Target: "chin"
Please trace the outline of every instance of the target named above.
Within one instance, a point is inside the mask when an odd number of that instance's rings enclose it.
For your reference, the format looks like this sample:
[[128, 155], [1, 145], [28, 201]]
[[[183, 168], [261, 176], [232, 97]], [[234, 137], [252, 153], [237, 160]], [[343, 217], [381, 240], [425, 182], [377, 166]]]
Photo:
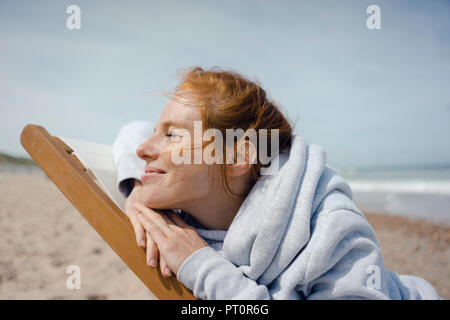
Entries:
[[159, 193], [148, 193], [142, 196], [141, 197], [141, 202], [146, 206], [150, 208], [157, 209], [172, 209], [173, 207], [173, 201], [170, 200], [172, 199], [167, 199], [161, 198], [161, 192], [157, 192]]
[[145, 198], [141, 199], [142, 203], [147, 207], [155, 209], [170, 209], [170, 205], [169, 205], [163, 201], [161, 201], [158, 199], [153, 198], [149, 199], [148, 198]]

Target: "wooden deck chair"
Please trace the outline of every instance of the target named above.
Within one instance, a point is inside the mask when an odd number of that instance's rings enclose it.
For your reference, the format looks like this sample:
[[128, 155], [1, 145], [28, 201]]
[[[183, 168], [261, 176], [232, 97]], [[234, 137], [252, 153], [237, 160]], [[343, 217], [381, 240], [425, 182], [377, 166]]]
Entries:
[[116, 170], [111, 146], [60, 137], [51, 136], [43, 126], [28, 124], [21, 133], [21, 144], [35, 161], [82, 215], [98, 233], [158, 299], [196, 299], [190, 290], [177, 280], [175, 276], [164, 278], [161, 274], [159, 268], [149, 268], [146, 263], [145, 250], [137, 247], [133, 228], [129, 220], [122, 211], [125, 200], [116, 188]]

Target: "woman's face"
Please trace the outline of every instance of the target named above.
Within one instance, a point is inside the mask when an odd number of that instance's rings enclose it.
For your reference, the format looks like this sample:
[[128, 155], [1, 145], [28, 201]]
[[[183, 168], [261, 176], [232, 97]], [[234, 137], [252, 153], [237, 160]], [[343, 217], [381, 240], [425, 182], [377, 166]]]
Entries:
[[182, 156], [179, 150], [184, 146], [193, 146], [194, 128], [194, 121], [201, 121], [201, 113], [199, 108], [193, 107], [171, 99], [164, 108], [154, 129], [154, 134], [138, 147], [136, 152], [139, 157], [147, 161], [146, 171], [142, 177], [143, 189], [141, 195], [141, 201], [148, 207], [156, 209], [174, 209], [179, 208], [183, 209], [195, 206], [209, 198], [212, 192], [216, 191], [218, 183], [212, 183], [211, 175], [218, 169], [216, 164], [210, 165], [203, 163], [199, 164], [187, 163], [180, 163], [172, 160], [172, 153]]

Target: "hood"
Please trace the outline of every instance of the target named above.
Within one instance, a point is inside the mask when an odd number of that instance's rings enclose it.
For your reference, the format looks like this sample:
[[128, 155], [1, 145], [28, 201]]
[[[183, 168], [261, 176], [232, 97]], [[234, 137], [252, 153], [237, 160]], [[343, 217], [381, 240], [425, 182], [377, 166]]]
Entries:
[[327, 194], [334, 190], [338, 189], [352, 199], [352, 193], [348, 184], [339, 176], [335, 170], [326, 164], [326, 153], [322, 147], [314, 144], [308, 145], [301, 136], [293, 135], [291, 148], [282, 152], [278, 156], [278, 169], [274, 174], [261, 176], [251, 190], [238, 211], [224, 239], [222, 254], [230, 261], [240, 268], [247, 277], [266, 285], [273, 281], [290, 263], [308, 242], [310, 237], [310, 222], [313, 214]]

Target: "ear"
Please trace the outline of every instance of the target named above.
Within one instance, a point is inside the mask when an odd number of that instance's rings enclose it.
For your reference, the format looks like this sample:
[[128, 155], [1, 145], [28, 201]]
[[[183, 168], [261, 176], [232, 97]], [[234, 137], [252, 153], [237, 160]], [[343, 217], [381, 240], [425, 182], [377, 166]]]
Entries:
[[229, 168], [228, 172], [230, 177], [235, 177], [243, 175], [247, 173], [251, 168], [253, 164], [256, 164], [257, 150], [253, 143], [245, 139], [241, 141], [238, 141], [237, 146], [237, 156], [234, 164], [228, 164]]

